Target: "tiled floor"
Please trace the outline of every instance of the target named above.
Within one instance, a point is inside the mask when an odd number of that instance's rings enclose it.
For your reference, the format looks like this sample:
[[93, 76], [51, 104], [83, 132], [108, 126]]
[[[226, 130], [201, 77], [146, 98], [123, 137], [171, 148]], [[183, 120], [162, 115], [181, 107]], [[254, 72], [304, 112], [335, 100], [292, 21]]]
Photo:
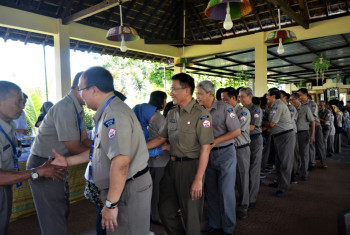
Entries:
[[[251, 234], [268, 235], [287, 235], [291, 234], [304, 235], [320, 234], [325, 235], [330, 235], [337, 234], [337, 217], [338, 213], [350, 208], [350, 148], [343, 148], [342, 153], [336, 155], [331, 159], [327, 159], [329, 167], [325, 169], [318, 168], [314, 171], [310, 173], [310, 178], [308, 182], [300, 182], [295, 185], [291, 185], [290, 191], [285, 198], [276, 198], [274, 195], [275, 189], [267, 187], [267, 184], [273, 181], [275, 174], [268, 175], [262, 182], [256, 208], [248, 214], [248, 219], [244, 221], [237, 221], [236, 229], [234, 234], [239, 235]], [[95, 206], [86, 201], [81, 201], [71, 206], [71, 213], [69, 217], [69, 235], [91, 235], [95, 234], [94, 225], [95, 227]], [[36, 216], [31, 216], [10, 224], [9, 235], [40, 235], [40, 230]], [[163, 226], [151, 225], [151, 229], [157, 235], [165, 234]], [[207, 227], [208, 215], [205, 209], [202, 228]]]

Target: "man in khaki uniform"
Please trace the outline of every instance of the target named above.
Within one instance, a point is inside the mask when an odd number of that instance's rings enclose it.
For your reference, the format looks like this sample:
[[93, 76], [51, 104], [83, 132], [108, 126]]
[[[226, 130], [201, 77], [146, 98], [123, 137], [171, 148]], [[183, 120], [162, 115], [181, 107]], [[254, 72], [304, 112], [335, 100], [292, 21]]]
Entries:
[[276, 192], [276, 197], [284, 197], [287, 192], [289, 188], [293, 163], [294, 156], [295, 140], [295, 134], [293, 128], [293, 124], [288, 107], [280, 99], [280, 91], [276, 88], [269, 89], [267, 99], [272, 105], [272, 111], [269, 115], [269, 121], [263, 122], [264, 127], [271, 128], [271, 132], [272, 140], [274, 144], [276, 159], [275, 161], [277, 174], [277, 183], [272, 183], [271, 186], [279, 188]]
[[318, 112], [319, 117], [321, 124], [325, 146], [327, 146], [327, 142], [330, 130], [330, 125], [331, 111], [325, 108], [325, 104], [324, 101], [319, 101], [318, 104], [319, 111]]
[[236, 225], [236, 214], [235, 210], [236, 206], [235, 189], [235, 185], [231, 182], [234, 182], [236, 177], [236, 167], [237, 163], [236, 152], [234, 146], [234, 139], [241, 133], [239, 120], [234, 111], [233, 107], [223, 102], [216, 101], [214, 97], [215, 89], [213, 82], [206, 80], [199, 83], [196, 88], [196, 91], [198, 103], [208, 110], [213, 117], [214, 145], [212, 145], [208, 166], [206, 171], [205, 190], [209, 214], [209, 223], [210, 227], [201, 233], [205, 234], [209, 234], [217, 230], [222, 229], [225, 235], [232, 235]]
[[222, 95], [222, 100], [227, 103], [234, 107], [235, 113], [240, 123], [241, 134], [235, 140], [235, 145], [237, 156], [237, 177], [236, 181], [238, 192], [238, 201], [237, 203], [238, 219], [243, 220], [247, 218], [247, 213], [249, 205], [249, 185], [250, 157], [250, 146], [249, 148], [250, 140], [249, 130], [250, 128], [251, 116], [249, 111], [247, 108], [243, 107], [238, 104], [238, 94], [237, 90], [232, 87], [228, 87], [223, 90]]
[[[298, 93], [293, 93], [291, 97], [291, 101], [297, 110], [298, 114], [296, 125], [297, 127], [297, 131], [298, 151], [299, 149], [298, 155], [300, 159], [301, 181], [307, 181], [308, 179], [309, 153], [309, 149], [310, 143], [312, 143], [314, 138], [315, 128], [315, 120], [312, 114], [310, 109], [306, 106], [301, 104], [299, 99], [300, 97]], [[296, 172], [300, 169], [294, 169], [295, 174]]]
[[[171, 159], [165, 169], [164, 176], [160, 184], [160, 195], [159, 208], [160, 216], [165, 227], [168, 235], [176, 235], [180, 234], [195, 235], [199, 235], [204, 200], [203, 196], [203, 192], [204, 175], [208, 162], [211, 145], [214, 141], [211, 115], [192, 98], [194, 87], [194, 81], [192, 77], [182, 73], [174, 75], [170, 94], [175, 105], [168, 113], [165, 124], [160, 132], [160, 136], [153, 139], [147, 143], [148, 150], [162, 145], [168, 139], [170, 143], [170, 151]], [[177, 214], [180, 208], [182, 216]]]
[[12, 186], [14, 183], [18, 187], [22, 184], [19, 182], [32, 178], [36, 178], [40, 175], [42, 177], [49, 177], [57, 180], [64, 178], [65, 174], [62, 171], [63, 168], [54, 166], [50, 164], [51, 160], [47, 162], [42, 166], [25, 171], [20, 171], [18, 160], [19, 154], [17, 150], [18, 144], [15, 134], [15, 125], [13, 121], [20, 116], [24, 107], [24, 99], [20, 87], [10, 82], [4, 81], [0, 81], [0, 234], [8, 234], [8, 225], [12, 210]]
[[261, 166], [263, 147], [263, 141], [261, 125], [262, 123], [263, 113], [261, 108], [252, 102], [253, 94], [251, 88], [242, 88], [239, 93], [239, 97], [241, 102], [243, 106], [249, 110], [251, 116], [250, 125], [250, 151], [251, 153], [250, 158], [249, 181], [249, 205], [248, 210], [251, 210], [255, 208], [257, 198], [259, 190], [260, 184], [260, 176]]
[[95, 127], [93, 143], [89, 151], [67, 158], [62, 158], [62, 156], [55, 154], [57, 158], [57, 164], [61, 163], [71, 165], [85, 163], [91, 160], [90, 165], [86, 174], [86, 178], [97, 186], [101, 192], [100, 197], [101, 201], [105, 204], [101, 212], [102, 218], [101, 224], [103, 229], [107, 229], [107, 234], [122, 235], [149, 235], [152, 181], [147, 164], [149, 157], [144, 136], [139, 122], [136, 116], [132, 110], [114, 94], [113, 78], [109, 71], [101, 67], [92, 67], [85, 71], [79, 81], [79, 91], [88, 108], [96, 111], [94, 118]]
[[[91, 142], [88, 138], [86, 130], [84, 110], [82, 106], [84, 102], [81, 98], [78, 91], [78, 84], [81, 73], [78, 73], [74, 79], [71, 91], [61, 100], [50, 109], [41, 124], [31, 150], [31, 154], [27, 162], [27, 170], [41, 165], [52, 155], [52, 149], [65, 156], [81, 153], [89, 149]], [[65, 181], [56, 182], [52, 180], [39, 177], [38, 179], [29, 181], [33, 197], [42, 234], [45, 235], [62, 235], [67, 234], [67, 223], [69, 212], [69, 187], [68, 176]]]

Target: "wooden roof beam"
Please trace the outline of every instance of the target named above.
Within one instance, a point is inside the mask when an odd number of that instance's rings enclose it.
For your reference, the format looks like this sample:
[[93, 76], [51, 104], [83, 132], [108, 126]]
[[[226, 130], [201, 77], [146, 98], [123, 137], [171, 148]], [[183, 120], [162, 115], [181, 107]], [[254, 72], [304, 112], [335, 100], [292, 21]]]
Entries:
[[104, 0], [104, 1], [88, 8], [75, 13], [62, 19], [62, 24], [67, 25], [73, 22], [76, 22], [96, 14], [100, 12], [105, 11], [113, 7], [118, 6], [122, 3], [129, 1], [130, 0]]
[[24, 44], [27, 45], [27, 43], [32, 33], [30, 32], [28, 32], [25, 39]]
[[191, 5], [191, 9], [194, 13], [196, 17], [199, 21], [202, 27], [203, 27], [210, 39], [212, 39], [211, 35], [208, 29], [204, 24], [202, 19], [200, 17], [196, 9]]
[[269, 0], [267, 1], [277, 6], [291, 18], [305, 29], [309, 29], [309, 22], [304, 19], [304, 18], [299, 15], [283, 0]]
[[259, 16], [256, 10], [255, 6], [255, 2], [254, 0], [250, 0], [252, 9], [253, 10], [253, 14], [254, 14], [257, 21], [259, 25], [261, 31], [262, 29], [263, 31], [263, 27]]

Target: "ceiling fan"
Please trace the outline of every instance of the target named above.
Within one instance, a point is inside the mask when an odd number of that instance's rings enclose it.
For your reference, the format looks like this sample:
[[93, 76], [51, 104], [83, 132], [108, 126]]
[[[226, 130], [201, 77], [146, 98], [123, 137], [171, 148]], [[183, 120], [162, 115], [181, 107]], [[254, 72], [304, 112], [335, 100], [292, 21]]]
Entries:
[[190, 40], [186, 39], [186, 0], [182, 0], [182, 18], [183, 16], [182, 26], [183, 30], [181, 36], [182, 34], [182, 39], [172, 40], [158, 40], [144, 38], [145, 44], [166, 44], [174, 46], [181, 47], [193, 45], [217, 45], [222, 43], [222, 39], [204, 40]]

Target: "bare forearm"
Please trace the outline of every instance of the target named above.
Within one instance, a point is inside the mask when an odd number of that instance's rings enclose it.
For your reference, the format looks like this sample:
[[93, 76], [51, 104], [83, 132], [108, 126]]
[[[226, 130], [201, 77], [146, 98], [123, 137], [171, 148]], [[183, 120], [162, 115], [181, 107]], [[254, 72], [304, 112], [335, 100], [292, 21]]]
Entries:
[[200, 155], [198, 165], [197, 171], [195, 176], [195, 180], [200, 180], [202, 181], [204, 174], [206, 170], [209, 158], [210, 150], [210, 145], [208, 144], [202, 146]]
[[29, 170], [18, 172], [6, 171], [0, 170], [0, 185], [10, 185], [29, 179], [31, 175], [31, 170]]
[[216, 138], [215, 138], [214, 142], [216, 146], [217, 145], [233, 139], [234, 138], [235, 138], [241, 134], [241, 131], [242, 130], [238, 129], [230, 132], [225, 133], [225, 134], [220, 136]]
[[315, 135], [315, 122], [313, 122], [315, 121], [311, 122], [311, 137], [314, 137]]
[[77, 165], [89, 162], [89, 154], [90, 150], [87, 150], [79, 154], [73, 156], [67, 157], [66, 158], [68, 165], [69, 166]]
[[126, 181], [127, 177], [130, 160], [129, 156], [121, 155], [118, 156], [113, 158], [111, 165], [110, 174], [110, 182], [109, 189], [107, 197], [108, 201], [115, 202], [119, 201], [120, 197], [125, 186]]
[[167, 139], [160, 136], [157, 137], [147, 142], [147, 147], [148, 149], [152, 149], [160, 146], [160, 145], [164, 144]]

